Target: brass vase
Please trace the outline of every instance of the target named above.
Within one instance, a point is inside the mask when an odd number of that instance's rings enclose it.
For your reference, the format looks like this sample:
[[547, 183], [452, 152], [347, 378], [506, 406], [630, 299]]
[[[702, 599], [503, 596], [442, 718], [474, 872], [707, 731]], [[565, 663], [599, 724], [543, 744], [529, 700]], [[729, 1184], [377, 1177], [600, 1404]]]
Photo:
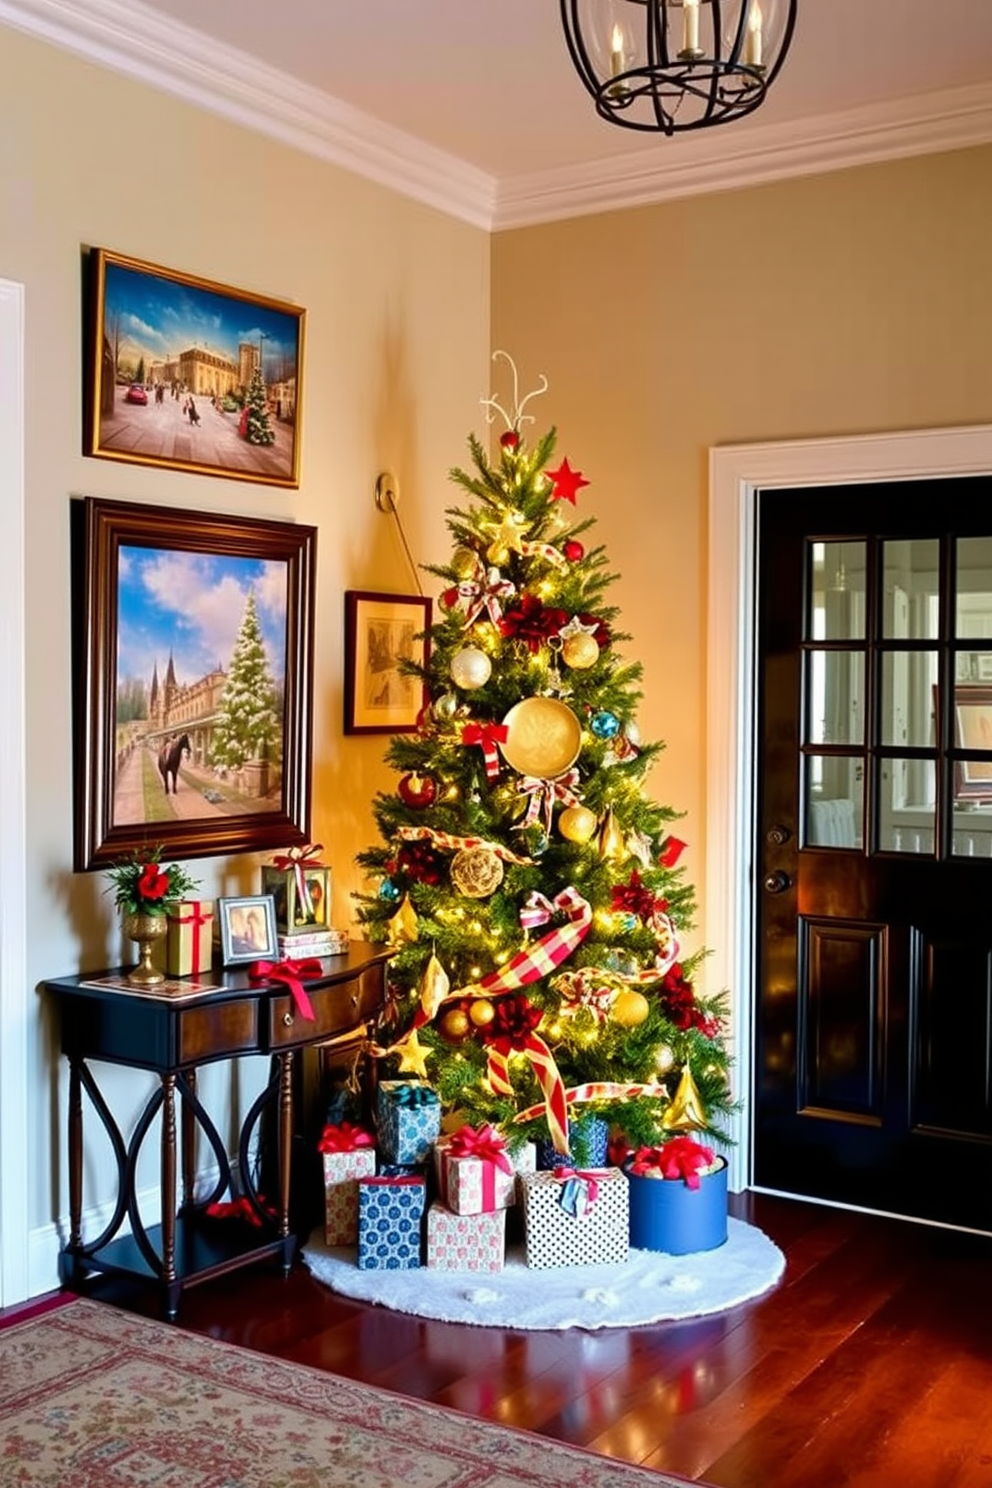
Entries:
[[164, 981], [164, 974], [153, 965], [151, 958], [154, 944], [166, 936], [168, 927], [165, 914], [137, 913], [125, 913], [122, 922], [122, 927], [126, 936], [137, 944], [139, 952], [138, 965], [128, 973], [127, 981], [137, 986], [153, 986]]

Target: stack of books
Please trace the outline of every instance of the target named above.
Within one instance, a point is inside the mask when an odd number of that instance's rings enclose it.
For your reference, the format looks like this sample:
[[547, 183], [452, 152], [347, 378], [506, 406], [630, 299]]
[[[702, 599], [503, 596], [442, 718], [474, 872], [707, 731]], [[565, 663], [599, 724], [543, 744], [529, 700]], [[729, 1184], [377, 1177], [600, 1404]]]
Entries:
[[332, 928], [316, 929], [310, 928], [293, 933], [279, 932], [277, 938], [280, 957], [299, 960], [313, 957], [321, 958], [346, 954], [349, 946], [349, 931]]

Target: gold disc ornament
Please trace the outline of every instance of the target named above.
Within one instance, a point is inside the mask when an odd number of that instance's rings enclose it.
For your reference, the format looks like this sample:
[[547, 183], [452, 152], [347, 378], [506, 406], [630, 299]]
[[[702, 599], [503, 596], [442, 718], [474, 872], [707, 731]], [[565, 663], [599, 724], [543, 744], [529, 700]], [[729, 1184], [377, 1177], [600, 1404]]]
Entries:
[[553, 779], [570, 769], [580, 753], [582, 741], [581, 725], [575, 713], [560, 699], [539, 695], [522, 699], [509, 710], [502, 721], [508, 731], [507, 738], [499, 747], [507, 763], [520, 774], [540, 779]]
[[595, 665], [600, 653], [600, 647], [593, 635], [587, 632], [580, 632], [566, 637], [562, 646], [562, 659], [567, 666], [574, 669], [587, 669]]
[[598, 819], [595, 813], [583, 804], [564, 808], [558, 819], [558, 829], [565, 839], [575, 844], [585, 844], [591, 840], [597, 830]]
[[464, 848], [456, 853], [450, 865], [450, 878], [457, 891], [469, 897], [480, 899], [488, 897], [499, 887], [504, 875], [503, 865], [497, 854], [487, 847]]

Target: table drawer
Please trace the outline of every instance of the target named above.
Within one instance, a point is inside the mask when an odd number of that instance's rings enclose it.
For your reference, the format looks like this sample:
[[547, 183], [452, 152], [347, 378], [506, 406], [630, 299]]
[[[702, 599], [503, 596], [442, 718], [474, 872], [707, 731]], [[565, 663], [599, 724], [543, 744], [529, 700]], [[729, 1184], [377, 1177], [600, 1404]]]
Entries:
[[382, 1005], [384, 994], [384, 967], [380, 964], [365, 969], [357, 978], [327, 986], [314, 986], [302, 983], [313, 1006], [315, 1021], [301, 1017], [289, 992], [272, 997], [269, 1001], [268, 1048], [277, 1049], [322, 1039], [345, 1032], [376, 1015]]
[[258, 998], [242, 1001], [228, 1001], [186, 1009], [179, 1012], [177, 1022], [177, 1064], [182, 1065], [206, 1061], [212, 1058], [258, 1052]]

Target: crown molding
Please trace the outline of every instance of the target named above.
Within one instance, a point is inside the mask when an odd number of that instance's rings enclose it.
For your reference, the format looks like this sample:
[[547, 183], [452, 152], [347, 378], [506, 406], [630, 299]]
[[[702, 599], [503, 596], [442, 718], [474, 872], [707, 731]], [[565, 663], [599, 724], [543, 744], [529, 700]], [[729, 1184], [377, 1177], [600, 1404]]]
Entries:
[[473, 226], [492, 231], [653, 204], [680, 197], [742, 188], [783, 179], [992, 142], [992, 83], [772, 125], [746, 120], [734, 129], [657, 141], [657, 149], [634, 151], [579, 165], [497, 179], [446, 152], [435, 148], [194, 29], [164, 18], [135, 0], [0, 0], [0, 22], [357, 174]]
[[493, 229], [506, 229], [656, 203], [680, 197], [738, 189], [774, 181], [923, 154], [954, 150], [992, 142], [992, 84], [984, 84], [775, 125], [743, 124], [730, 131], [714, 130], [704, 139], [689, 135], [658, 142], [658, 153], [631, 152], [603, 161], [513, 178], [501, 183]]

